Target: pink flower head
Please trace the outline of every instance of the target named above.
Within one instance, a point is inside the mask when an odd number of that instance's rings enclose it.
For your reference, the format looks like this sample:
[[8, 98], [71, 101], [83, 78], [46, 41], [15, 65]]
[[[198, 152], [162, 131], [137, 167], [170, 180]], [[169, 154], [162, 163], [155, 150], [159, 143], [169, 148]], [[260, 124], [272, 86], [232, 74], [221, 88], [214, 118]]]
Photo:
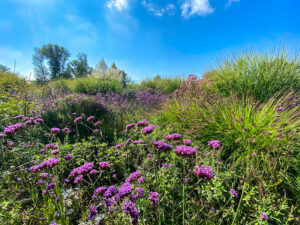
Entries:
[[235, 190], [234, 189], [230, 189], [230, 194], [231, 194], [236, 198], [238, 198], [238, 192]]
[[154, 125], [150, 125], [150, 126], [145, 127], [142, 132], [143, 136], [144, 135], [150, 134], [154, 131], [155, 127]]
[[144, 119], [145, 120], [138, 121], [137, 124], [139, 127], [145, 127], [149, 125], [149, 122], [148, 121]]
[[174, 151], [176, 155], [181, 156], [190, 156], [195, 154], [196, 152], [197, 151], [193, 148], [189, 146], [185, 146], [183, 145], [181, 146], [177, 146], [175, 150]]
[[176, 133], [172, 133], [174, 134], [168, 135], [164, 138], [169, 141], [172, 140], [177, 140], [181, 139], [181, 135]]
[[77, 123], [82, 120], [82, 117], [77, 117], [76, 119], [75, 117], [74, 123]]
[[208, 180], [212, 179], [214, 175], [211, 168], [210, 167], [203, 164], [199, 169], [199, 167], [195, 167], [194, 172], [195, 175], [199, 178], [201, 178], [205, 180]]
[[159, 151], [163, 151], [161, 152], [167, 151], [172, 149], [172, 146], [165, 143], [166, 142], [153, 140], [152, 145], [153, 143], [154, 148], [155, 146]]
[[68, 154], [64, 156], [65, 161], [66, 160], [69, 160], [73, 158], [73, 155], [72, 154]]
[[88, 173], [92, 170], [94, 165], [93, 163], [85, 162], [84, 165], [81, 166], [72, 170], [70, 173], [70, 177], [75, 177], [79, 175], [82, 175]]
[[252, 154], [255, 158], [257, 155], [256, 153], [252, 153]]
[[100, 161], [99, 166], [101, 170], [105, 170], [109, 168], [110, 166], [108, 162], [106, 161], [102, 162], [101, 163]]
[[66, 128], [62, 129], [62, 131], [68, 134], [71, 132], [69, 128]]
[[87, 122], [92, 122], [95, 118], [95, 116], [91, 116], [87, 118]]
[[53, 155], [57, 155], [59, 152], [59, 150], [55, 149], [57, 150], [53, 150], [52, 153]]
[[268, 220], [269, 219], [267, 215], [263, 212], [261, 212], [261, 219], [264, 220]]
[[135, 125], [135, 123], [130, 123], [132, 124], [128, 124], [126, 127], [125, 132], [128, 133], [130, 129], [132, 129]]
[[191, 146], [192, 144], [191, 140], [187, 139], [184, 139], [184, 145], [187, 146]]
[[211, 140], [213, 141], [210, 141], [209, 140], [208, 145], [215, 149], [221, 148], [220, 147], [220, 141], [218, 140]]
[[145, 181], [145, 177], [143, 176], [139, 178], [138, 183], [140, 184], [144, 182]]
[[133, 188], [130, 183], [127, 182], [123, 184], [119, 189], [119, 193], [120, 197], [126, 196], [130, 194], [131, 194]]
[[148, 197], [149, 201], [150, 199], [150, 204], [153, 205], [157, 205], [159, 201], [159, 194], [156, 192], [150, 192], [149, 196]]
[[138, 169], [137, 171], [130, 174], [125, 181], [129, 183], [133, 182], [140, 178], [141, 174], [141, 173]]
[[58, 128], [51, 128], [51, 132], [52, 134], [56, 134], [60, 133], [60, 129]]
[[94, 123], [94, 126], [97, 126], [102, 124], [102, 122], [100, 121], [98, 121]]
[[81, 182], [82, 182], [83, 178], [83, 175], [79, 175], [81, 176], [76, 177], [73, 183], [77, 184]]
[[123, 146], [122, 142], [121, 144], [119, 144], [113, 147], [114, 150], [119, 148]]
[[284, 111], [286, 109], [284, 107], [280, 107], [275, 110], [277, 112]]

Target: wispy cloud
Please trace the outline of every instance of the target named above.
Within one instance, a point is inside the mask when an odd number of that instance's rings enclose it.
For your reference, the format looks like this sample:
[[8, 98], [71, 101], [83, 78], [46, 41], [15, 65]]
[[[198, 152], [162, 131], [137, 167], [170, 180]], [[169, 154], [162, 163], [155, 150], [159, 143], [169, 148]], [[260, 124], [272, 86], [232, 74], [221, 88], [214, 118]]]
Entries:
[[186, 0], [181, 4], [182, 16], [187, 18], [193, 15], [206, 16], [204, 15], [212, 14], [215, 10], [210, 4], [209, 0]]
[[125, 10], [127, 9], [129, 4], [129, 0], [109, 0], [106, 5], [108, 8], [113, 9], [115, 8], [116, 9], [120, 11]]
[[228, 9], [232, 4], [233, 3], [237, 2], [236, 3], [240, 2], [240, 0], [228, 0], [227, 4], [225, 5], [225, 9]]
[[152, 13], [156, 16], [160, 17], [166, 14], [170, 16], [174, 15], [175, 11], [175, 5], [170, 3], [168, 4], [164, 7], [159, 7], [152, 2], [144, 0], [143, 0], [141, 4], [150, 12]]

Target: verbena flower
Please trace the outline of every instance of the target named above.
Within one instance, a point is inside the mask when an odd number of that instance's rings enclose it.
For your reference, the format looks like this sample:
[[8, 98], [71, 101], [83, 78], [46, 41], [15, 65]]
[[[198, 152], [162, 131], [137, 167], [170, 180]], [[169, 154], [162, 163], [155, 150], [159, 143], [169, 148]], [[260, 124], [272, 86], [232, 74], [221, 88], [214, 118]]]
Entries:
[[56, 134], [60, 133], [60, 129], [58, 128], [51, 128], [51, 132], [52, 134]]
[[24, 125], [20, 123], [16, 123], [18, 124], [10, 125], [4, 128], [4, 131], [5, 135], [12, 135], [16, 133], [18, 131], [24, 127]]
[[220, 147], [220, 141], [218, 140], [211, 140], [213, 141], [210, 141], [209, 140], [208, 145], [215, 149], [221, 148]]
[[70, 129], [68, 128], [63, 128], [62, 131], [67, 133], [67, 134], [71, 133]]
[[76, 177], [73, 183], [77, 184], [78, 183], [82, 182], [83, 178], [83, 175], [79, 175], [81, 176]]
[[195, 154], [196, 152], [197, 151], [193, 148], [189, 146], [185, 146], [183, 145], [181, 146], [177, 146], [175, 150], [174, 151], [176, 155], [181, 156], [190, 156]]
[[150, 125], [150, 126], [145, 127], [142, 132], [143, 135], [146, 135], [152, 133], [154, 131], [155, 127], [154, 125]]
[[149, 201], [150, 199], [150, 204], [153, 205], [157, 205], [159, 201], [159, 194], [156, 192], [150, 192], [149, 196], [148, 197]]
[[133, 182], [139, 179], [141, 175], [141, 173], [138, 169], [137, 171], [130, 174], [125, 181], [129, 183]]
[[90, 207], [89, 210], [89, 215], [88, 216], [90, 220], [94, 219], [98, 212], [97, 209], [98, 208], [94, 205]]
[[261, 212], [261, 219], [264, 220], [269, 220], [268, 216], [263, 212]]
[[123, 146], [123, 143], [116, 145], [112, 148], [114, 149], [117, 149]]
[[94, 123], [94, 126], [98, 126], [102, 124], [102, 122], [100, 121], [98, 121]]
[[187, 139], [184, 139], [184, 145], [187, 146], [191, 146], [192, 144], [191, 140]]
[[93, 175], [98, 173], [98, 171], [94, 169], [90, 171], [89, 174]]
[[138, 181], [139, 184], [143, 183], [145, 181], [145, 177], [143, 176], [139, 178]]
[[115, 187], [116, 186], [110, 186], [106, 191], [104, 194], [104, 195], [106, 198], [110, 198], [111, 197], [117, 193], [117, 191]]
[[214, 173], [213, 173], [211, 168], [210, 167], [203, 164], [203, 165], [200, 166], [200, 169], [199, 167], [195, 167], [194, 172], [195, 175], [199, 178], [201, 178], [205, 180], [209, 180], [213, 178], [214, 177]]
[[148, 121], [144, 119], [145, 120], [138, 121], [137, 124], [139, 127], [144, 127], [149, 125], [149, 122]]
[[53, 150], [52, 153], [53, 155], [57, 155], [59, 152], [59, 150], [55, 149], [57, 150]]
[[90, 172], [93, 168], [94, 164], [93, 163], [85, 162], [84, 165], [81, 166], [72, 170], [70, 173], [70, 177], [74, 177], [79, 175], [83, 175]]
[[82, 120], [82, 117], [77, 117], [76, 119], [75, 117], [74, 123], [77, 123]]
[[105, 186], [101, 186], [101, 187], [96, 188], [94, 192], [94, 195], [93, 196], [97, 197], [99, 195], [105, 192], [107, 189]]
[[137, 196], [140, 198], [144, 197], [143, 196], [144, 191], [143, 188], [139, 187], [136, 188]]
[[163, 151], [161, 152], [167, 151], [172, 149], [172, 146], [165, 143], [166, 142], [153, 140], [152, 145], [153, 143], [154, 148], [155, 146], [159, 151]]
[[238, 192], [236, 190], [232, 189], [230, 189], [230, 195], [231, 193], [234, 197], [238, 198]]
[[136, 204], [133, 202], [129, 200], [125, 200], [124, 205], [123, 203], [124, 211], [127, 215], [130, 215], [132, 219], [132, 223], [134, 224], [138, 224], [139, 213], [140, 213], [138, 209], [136, 208]]
[[58, 164], [59, 160], [60, 159], [55, 158], [51, 158], [47, 160], [46, 160], [40, 164], [32, 167], [30, 169], [31, 172], [37, 172], [41, 170], [41, 169], [50, 168], [51, 168]]
[[119, 188], [119, 193], [120, 197], [123, 197], [128, 195], [132, 193], [131, 192], [133, 188], [130, 183], [126, 182], [121, 186]]
[[252, 153], [252, 154], [255, 158], [257, 155], [256, 153]]
[[46, 188], [48, 190], [53, 189], [56, 185], [56, 184], [52, 182], [53, 183], [48, 184]]
[[106, 161], [102, 162], [101, 163], [100, 161], [99, 166], [101, 170], [105, 170], [109, 168], [110, 166], [110, 164]]
[[284, 110], [286, 109], [284, 107], [280, 107], [276, 109], [275, 112], [285, 111]]
[[87, 118], [87, 122], [92, 122], [95, 118], [95, 116], [91, 116]]
[[165, 139], [170, 141], [171, 140], [177, 140], [181, 139], [181, 135], [176, 133], [170, 135], [167, 135], [165, 138]]
[[135, 126], [135, 123], [130, 123], [132, 124], [128, 124], [125, 129], [125, 131], [127, 134], [130, 130], [131, 129]]
[[47, 144], [43, 147], [46, 149], [58, 149], [58, 146], [52, 143], [48, 143], [50, 144]]
[[65, 160], [69, 160], [73, 158], [73, 155], [71, 154], [66, 154], [64, 157]]
[[132, 140], [130, 138], [124, 143], [124, 147], [126, 147], [130, 144]]

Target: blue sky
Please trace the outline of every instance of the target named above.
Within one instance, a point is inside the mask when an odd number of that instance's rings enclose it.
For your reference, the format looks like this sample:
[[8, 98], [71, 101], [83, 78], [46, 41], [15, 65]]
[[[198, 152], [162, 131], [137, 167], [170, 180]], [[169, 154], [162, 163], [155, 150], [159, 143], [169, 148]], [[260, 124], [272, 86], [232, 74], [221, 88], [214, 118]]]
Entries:
[[0, 0], [0, 63], [13, 68], [15, 58], [17, 63], [16, 68], [20, 73], [27, 76], [33, 71], [32, 60], [33, 48], [48, 43], [55, 43], [65, 47], [72, 53], [71, 58], [75, 58], [80, 51], [87, 54], [90, 65], [94, 66], [103, 57], [109, 65], [114, 61], [119, 68], [125, 70], [136, 82], [160, 74], [165, 77], [185, 76], [191, 73], [199, 75], [215, 66], [218, 61], [225, 57], [238, 54], [245, 49], [257, 51], [271, 51], [275, 48], [284, 47], [291, 53], [298, 51], [300, 46], [300, 0], [295, 0]]

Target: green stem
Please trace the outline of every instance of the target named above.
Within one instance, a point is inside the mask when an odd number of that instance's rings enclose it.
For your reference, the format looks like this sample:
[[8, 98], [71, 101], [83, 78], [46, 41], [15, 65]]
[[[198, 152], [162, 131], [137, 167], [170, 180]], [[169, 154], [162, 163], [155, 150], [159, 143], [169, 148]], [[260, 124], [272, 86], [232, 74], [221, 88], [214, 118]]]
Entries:
[[241, 196], [239, 202], [238, 207], [236, 211], [235, 216], [233, 220], [232, 225], [233, 225], [235, 221], [238, 214], [239, 210], [243, 197], [245, 189], [246, 183], [246, 181], [243, 186], [243, 188]]

